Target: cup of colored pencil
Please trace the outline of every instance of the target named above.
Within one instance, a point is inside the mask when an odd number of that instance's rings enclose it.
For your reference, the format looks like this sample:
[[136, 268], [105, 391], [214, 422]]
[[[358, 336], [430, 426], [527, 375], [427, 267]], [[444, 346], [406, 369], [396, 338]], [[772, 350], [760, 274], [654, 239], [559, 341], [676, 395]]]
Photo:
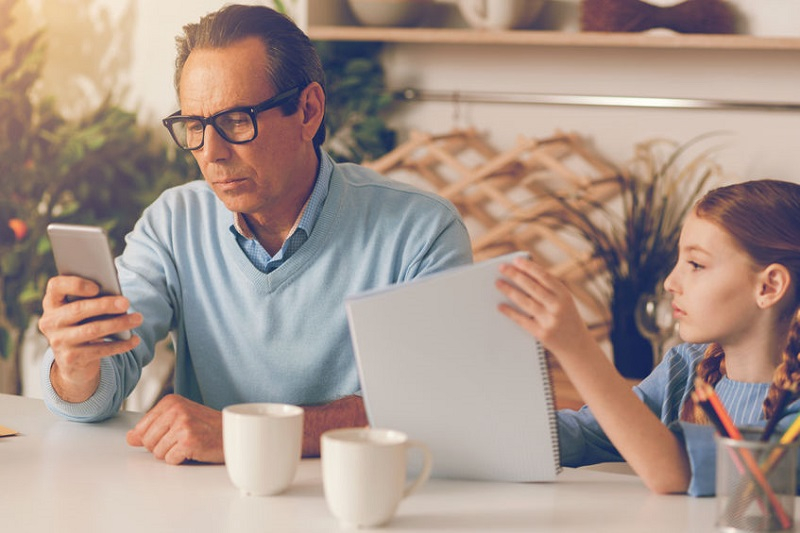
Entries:
[[800, 431], [800, 416], [780, 438], [773, 438], [777, 420], [793, 391], [787, 392], [781, 400], [783, 404], [776, 412], [775, 420], [769, 420], [764, 430], [740, 430], [734, 423], [710, 385], [698, 380], [695, 384], [694, 399], [703, 409], [717, 430], [717, 466], [716, 470], [717, 524], [722, 532], [771, 532], [794, 531], [794, 510], [797, 481], [796, 472]]
[[[794, 531], [794, 510], [796, 485], [797, 441], [785, 445], [775, 441], [765, 442], [758, 439], [756, 432], [751, 439], [748, 432], [742, 431], [743, 438], [717, 437], [717, 450], [716, 492], [717, 500], [717, 526], [724, 532], [773, 532]], [[770, 457], [774, 457], [769, 468], [764, 468]]]

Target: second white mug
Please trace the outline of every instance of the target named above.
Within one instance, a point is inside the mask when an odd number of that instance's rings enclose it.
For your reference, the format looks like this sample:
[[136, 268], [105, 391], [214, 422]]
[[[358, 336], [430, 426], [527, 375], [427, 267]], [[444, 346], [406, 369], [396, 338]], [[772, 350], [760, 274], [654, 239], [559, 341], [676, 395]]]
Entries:
[[[321, 456], [324, 493], [331, 512], [344, 527], [371, 527], [383, 525], [393, 517], [400, 501], [409, 495], [426, 482], [431, 472], [432, 456], [427, 446], [421, 442], [409, 440], [404, 433], [388, 429], [346, 428], [325, 432], [321, 439]], [[422, 468], [416, 479], [409, 484], [406, 479], [407, 454], [412, 447], [421, 451], [423, 458]]]

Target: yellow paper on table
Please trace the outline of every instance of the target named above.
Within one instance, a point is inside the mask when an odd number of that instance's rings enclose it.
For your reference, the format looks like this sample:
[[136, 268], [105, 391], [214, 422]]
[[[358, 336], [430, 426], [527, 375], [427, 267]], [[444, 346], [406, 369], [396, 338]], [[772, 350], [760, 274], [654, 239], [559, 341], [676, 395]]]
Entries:
[[11, 429], [4, 426], [0, 425], [0, 437], [4, 437], [16, 435], [19, 433], [15, 430]]

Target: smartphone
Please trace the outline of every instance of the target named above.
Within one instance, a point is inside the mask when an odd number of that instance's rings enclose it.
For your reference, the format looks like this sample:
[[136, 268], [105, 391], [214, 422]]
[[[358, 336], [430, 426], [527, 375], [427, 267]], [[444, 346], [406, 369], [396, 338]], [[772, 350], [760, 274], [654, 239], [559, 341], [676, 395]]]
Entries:
[[[114, 261], [107, 235], [104, 229], [97, 226], [52, 223], [48, 225], [47, 231], [51, 244], [57, 269], [60, 275], [74, 275], [93, 281], [100, 286], [100, 296], [122, 294]], [[126, 340], [131, 337], [131, 331], [124, 331], [110, 336], [115, 339]], [[89, 319], [94, 320], [104, 319], [112, 315], [103, 315]]]

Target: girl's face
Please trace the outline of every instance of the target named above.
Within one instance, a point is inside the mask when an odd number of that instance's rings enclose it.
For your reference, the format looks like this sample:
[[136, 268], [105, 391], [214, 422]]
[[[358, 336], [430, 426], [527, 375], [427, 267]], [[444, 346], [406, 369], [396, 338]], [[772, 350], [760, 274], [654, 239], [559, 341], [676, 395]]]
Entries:
[[685, 342], [699, 343], [716, 342], [723, 345], [734, 344], [746, 338], [757, 325], [756, 315], [759, 310], [756, 301], [759, 288], [758, 275], [759, 269], [744, 250], [740, 248], [728, 233], [715, 224], [697, 217], [693, 212], [684, 223], [679, 244], [679, 257], [676, 265], [665, 281], [664, 288], [673, 295], [673, 312], [679, 323], [679, 334]]

